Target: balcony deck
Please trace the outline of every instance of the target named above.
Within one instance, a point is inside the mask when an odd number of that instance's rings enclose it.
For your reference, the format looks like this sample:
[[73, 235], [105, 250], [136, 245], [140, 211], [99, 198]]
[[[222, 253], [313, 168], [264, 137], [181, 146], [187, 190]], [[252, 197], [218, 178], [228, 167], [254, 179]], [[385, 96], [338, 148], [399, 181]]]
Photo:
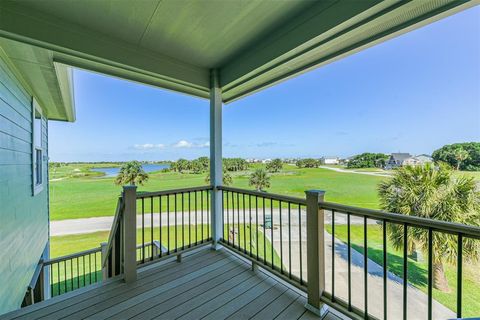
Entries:
[[[110, 279], [106, 282], [90, 286], [13, 312], [0, 317], [0, 319], [58, 319], [62, 318], [75, 319], [233, 319], [320, 319], [304, 307], [306, 299], [302, 293], [281, 283], [264, 272], [251, 270], [251, 265], [224, 249], [213, 251], [207, 248], [202, 248], [183, 257], [180, 263], [173, 259], [152, 264], [138, 269], [138, 281], [128, 285], [120, 279]], [[322, 319], [336, 320], [341, 319], [330, 311]]]

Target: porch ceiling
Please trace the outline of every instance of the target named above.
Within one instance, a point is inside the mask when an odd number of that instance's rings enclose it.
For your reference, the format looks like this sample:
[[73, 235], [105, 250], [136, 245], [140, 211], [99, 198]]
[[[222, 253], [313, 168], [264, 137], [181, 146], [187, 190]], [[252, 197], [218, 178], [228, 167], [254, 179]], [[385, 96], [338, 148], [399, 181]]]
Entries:
[[39, 46], [52, 53], [53, 60], [59, 62], [170, 89], [205, 98], [209, 97], [210, 69], [219, 68], [223, 102], [229, 102], [311, 69], [330, 62], [453, 13], [478, 4], [478, 0], [469, 1], [445, 0], [397, 1], [365, 0], [361, 1], [341, 0], [302, 1], [246, 0], [241, 1], [193, 0], [148, 0], [140, 1], [118, 0], [63, 0], [27, 0], [17, 1], [8, 0], [0, 2], [0, 36]]

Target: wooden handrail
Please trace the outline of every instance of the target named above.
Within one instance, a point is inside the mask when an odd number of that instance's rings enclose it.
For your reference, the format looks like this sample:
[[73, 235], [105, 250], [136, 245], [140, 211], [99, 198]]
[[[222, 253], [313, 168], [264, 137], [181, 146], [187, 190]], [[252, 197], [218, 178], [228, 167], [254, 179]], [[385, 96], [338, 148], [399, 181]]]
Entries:
[[306, 205], [306, 200], [303, 198], [301, 198], [289, 196], [277, 194], [258, 191], [238, 188], [225, 186], [220, 186], [216, 189], [232, 192], [233, 192], [250, 195], [270, 199], [297, 204], [302, 205]]
[[86, 255], [102, 251], [100, 247], [97, 248], [95, 248], [86, 250], [72, 254], [59, 257], [43, 261], [43, 265], [45, 266], [64, 261], [69, 260]]
[[138, 192], [137, 195], [137, 199], [154, 197], [157, 196], [161, 196], [173, 194], [179, 194], [183, 193], [199, 191], [211, 190], [214, 188], [211, 186], [199, 186], [201, 187], [196, 187], [184, 188], [165, 190], [150, 192]]
[[406, 224], [412, 226], [435, 229], [444, 232], [454, 234], [462, 234], [471, 238], [480, 239], [480, 227], [466, 225], [453, 222], [445, 221], [414, 216], [410, 216], [402, 214], [386, 212], [385, 211], [362, 208], [344, 205], [336, 203], [326, 202], [319, 202], [320, 207], [327, 210], [334, 210], [339, 213], [348, 213], [359, 216], [366, 217], [378, 220], [385, 220], [389, 222]]

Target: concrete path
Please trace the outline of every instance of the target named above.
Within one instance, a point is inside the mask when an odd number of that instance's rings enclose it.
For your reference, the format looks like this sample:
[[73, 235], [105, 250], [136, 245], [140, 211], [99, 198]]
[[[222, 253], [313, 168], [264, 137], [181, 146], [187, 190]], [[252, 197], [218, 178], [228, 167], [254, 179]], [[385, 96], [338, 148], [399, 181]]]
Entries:
[[[113, 222], [113, 215], [108, 217], [100, 217], [77, 219], [50, 221], [50, 236], [56, 236], [89, 233], [101, 231], [109, 231]], [[203, 224], [210, 223], [206, 211], [198, 211], [195, 218], [195, 212], [191, 212], [190, 220], [193, 224], [196, 218], [199, 225], [203, 220]], [[230, 209], [228, 221], [232, 224], [244, 223], [242, 209], [239, 216], [238, 211], [233, 212]], [[169, 218], [171, 226], [175, 225], [175, 213], [171, 212], [168, 217], [166, 212], [162, 212], [161, 216], [162, 220], [162, 226], [166, 226]], [[182, 215], [186, 224], [188, 223], [189, 213], [177, 212], [177, 224], [181, 226]], [[345, 215], [337, 214], [335, 220], [336, 224], [346, 224], [346, 220]], [[273, 221], [276, 225], [280, 220], [280, 211], [277, 209], [273, 209]], [[290, 218], [292, 224], [298, 224], [298, 211], [294, 210]], [[160, 216], [158, 212], [153, 214], [153, 222], [155, 227], [158, 227], [160, 222]], [[363, 218], [351, 216], [351, 224], [363, 224]], [[282, 221], [284, 225], [288, 221], [288, 210], [282, 209]], [[150, 227], [151, 214], [146, 212], [144, 223], [146, 227]], [[259, 224], [263, 224], [263, 209], [258, 207], [258, 218]], [[256, 223], [256, 213], [252, 207], [251, 219], [252, 223]], [[306, 222], [306, 212], [302, 209], [300, 220]], [[331, 214], [327, 211], [325, 222], [330, 224], [331, 218]], [[142, 222], [142, 216], [137, 214], [137, 226], [141, 226]], [[246, 211], [245, 219], [248, 223], [250, 212]], [[265, 214], [271, 216], [271, 211], [267, 208]], [[368, 220], [368, 224], [374, 224], [375, 220]], [[227, 220], [225, 216], [225, 224]]]

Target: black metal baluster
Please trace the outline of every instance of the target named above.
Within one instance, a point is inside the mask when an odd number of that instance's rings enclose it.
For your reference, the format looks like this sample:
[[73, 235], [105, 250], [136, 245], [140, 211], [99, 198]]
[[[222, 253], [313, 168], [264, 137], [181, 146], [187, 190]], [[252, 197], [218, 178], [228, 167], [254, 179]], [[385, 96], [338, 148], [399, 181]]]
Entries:
[[207, 236], [210, 240], [212, 238], [210, 232], [211, 232], [210, 227], [211, 217], [210, 206], [210, 202], [211, 192], [213, 191], [208, 191], [206, 192], [207, 196], [206, 200], [207, 212], [206, 211], [207, 219]]
[[57, 288], [58, 286], [58, 295], [62, 294], [60, 292], [60, 284], [61, 286], [60, 277], [60, 262], [58, 262], [57, 265], [57, 271], [58, 283]]
[[457, 241], [458, 248], [457, 246], [457, 318], [461, 318], [462, 316], [462, 292], [463, 288], [462, 277], [463, 255], [463, 235], [459, 233]]
[[246, 219], [245, 202], [245, 194], [242, 194], [243, 212], [243, 225], [244, 233], [243, 231], [244, 243], [244, 253], [247, 253], [246, 238]]
[[[301, 205], [298, 205], [299, 223], [299, 253], [300, 271], [300, 284], [304, 285], [303, 284], [303, 276], [302, 257], [302, 235], [301, 228], [302, 230], [301, 217]], [[322, 231], [323, 233], [323, 230]]]
[[85, 266], [85, 255], [82, 256], [83, 264], [83, 278], [84, 286], [86, 286], [86, 281]]
[[367, 218], [365, 215], [364, 220], [364, 318], [367, 319], [369, 318], [368, 313], [368, 238], [367, 229], [368, 231], [367, 224]]
[[77, 262], [77, 288], [80, 288], [80, 274], [79, 263], [79, 259], [78, 257], [76, 258]]
[[160, 194], [159, 199], [159, 247], [160, 245], [159, 252], [159, 257], [162, 257], [162, 245], [163, 241], [162, 236], [162, 198]]
[[256, 226], [255, 230], [256, 236], [256, 257], [258, 261], [259, 259], [259, 253], [258, 255], [259, 248], [258, 231], [258, 200], [258, 196], [255, 196], [255, 200], [256, 206], [255, 211], [256, 209]]
[[167, 242], [168, 250], [167, 254], [170, 254], [171, 250], [170, 241], [170, 195], [166, 195], [167, 203]]
[[178, 246], [177, 231], [178, 227], [177, 220], [177, 195], [175, 192], [174, 197], [174, 212], [175, 228], [174, 226], [175, 234], [175, 240], [174, 244], [175, 248], [174, 251], [177, 252]]
[[270, 220], [271, 240], [271, 257], [272, 269], [276, 268], [275, 267], [274, 262], [274, 247], [273, 249], [274, 244], [273, 225], [273, 200], [271, 197], [270, 202], [270, 208], [271, 216]]
[[145, 213], [144, 206], [144, 199], [142, 196], [141, 200], [142, 218], [142, 251], [141, 249], [142, 255], [142, 263], [146, 262], [145, 261], [145, 224], [144, 217]]
[[189, 190], [188, 195], [188, 206], [189, 210], [188, 217], [188, 247], [190, 248], [192, 243], [191, 236], [191, 193]]
[[73, 275], [73, 259], [70, 259], [70, 268], [71, 266], [70, 270], [71, 272], [70, 277], [71, 289], [74, 290]]
[[230, 244], [230, 233], [229, 216], [229, 193], [230, 192], [226, 191], [226, 209], [227, 227], [227, 233], [226, 235], [227, 239], [227, 243]]
[[181, 207], [182, 211], [182, 251], [185, 247], [185, 233], [184, 229], [185, 227], [184, 220], [184, 210], [185, 212], [184, 207], [184, 194], [182, 191], [181, 195], [181, 199], [182, 203]]
[[238, 234], [237, 238], [238, 246], [239, 250], [241, 250], [241, 246], [240, 229], [240, 193], [237, 193], [237, 228]]
[[235, 221], [234, 223], [235, 215], [235, 195], [234, 197], [235, 193], [233, 191], [232, 193], [232, 212], [232, 237], [233, 247], [235, 247]]
[[92, 278], [91, 280], [92, 275], [91, 264], [91, 252], [88, 256], [89, 264], [89, 284], [92, 284]]
[[250, 256], [253, 256], [252, 247], [252, 231], [253, 233], [252, 226], [251, 208], [251, 195], [248, 195], [249, 199], [249, 232], [250, 250]]
[[334, 302], [335, 300], [335, 210], [332, 210], [331, 219], [332, 229], [331, 240], [332, 250], [331, 255], [332, 253], [332, 260], [331, 258], [332, 264], [332, 272], [331, 276], [332, 286], [332, 292], [331, 301]]
[[350, 213], [347, 213], [347, 252], [348, 258], [347, 256], [348, 264], [348, 310], [352, 312], [352, 287], [351, 266], [351, 217]]
[[197, 191], [195, 191], [194, 206], [195, 204], [195, 246], [198, 242], [198, 227], [197, 212], [198, 214], [197, 205]]
[[153, 199], [154, 199], [152, 195], [150, 198], [151, 219], [150, 225], [151, 231], [151, 240], [150, 238], [151, 246], [151, 255], [150, 260], [152, 261], [154, 256], [153, 251], [154, 247], [153, 240], [154, 242], [153, 232], [154, 230], [153, 215], [154, 202]]
[[[205, 221], [204, 220], [204, 208], [203, 195], [203, 191], [201, 191], [201, 222], [202, 226], [201, 231], [201, 243], [205, 242], [204, 241], [204, 227], [203, 225]], [[223, 190], [222, 192], [222, 211], [223, 209]], [[208, 198], [208, 190], [206, 193]]]
[[384, 319], [387, 320], [387, 305], [387, 292], [388, 268], [387, 253], [388, 255], [387, 248], [387, 224], [386, 220], [383, 220], [383, 231], [382, 229], [383, 235], [383, 293], [384, 315]]
[[67, 281], [67, 264], [66, 266], [67, 260], [64, 260], [64, 290], [65, 288], [64, 292], [68, 292]]
[[283, 246], [282, 227], [282, 202], [280, 199], [279, 204], [279, 211], [280, 235], [280, 271], [283, 275], [284, 272], [283, 265]]
[[264, 243], [263, 257], [264, 263], [267, 264], [267, 260], [266, 245], [266, 216], [265, 203], [265, 199], [266, 198], [262, 197], [263, 219], [263, 245]]
[[289, 246], [288, 244], [289, 267], [289, 271], [288, 269], [289, 274], [289, 278], [292, 279], [292, 262], [291, 251], [292, 247], [291, 240], [291, 204], [292, 203], [288, 202], [288, 206], [287, 210], [288, 214], [288, 233], [289, 233], [288, 238]]
[[432, 319], [433, 311], [432, 303], [433, 303], [432, 299], [433, 291], [433, 231], [430, 227], [428, 230], [428, 295], [427, 293], [428, 299], [428, 319], [430, 320]]
[[[95, 273], [95, 284], [98, 281], [97, 276], [97, 253], [96, 251], [94, 255]], [[73, 289], [73, 285], [72, 283], [72, 287]], [[73, 275], [72, 278], [73, 280]]]
[[404, 232], [403, 236], [404, 240], [403, 247], [403, 319], [407, 320], [407, 295], [408, 275], [408, 263], [407, 259], [408, 255], [408, 240], [407, 235], [408, 227], [405, 223], [404, 226]]

